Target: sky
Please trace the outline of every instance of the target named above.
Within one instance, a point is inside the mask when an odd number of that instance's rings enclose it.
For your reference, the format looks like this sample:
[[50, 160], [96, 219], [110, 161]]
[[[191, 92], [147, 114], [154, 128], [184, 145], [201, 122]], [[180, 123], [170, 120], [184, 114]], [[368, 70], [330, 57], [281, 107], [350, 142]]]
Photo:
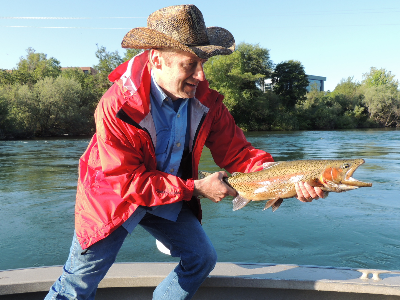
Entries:
[[[400, 77], [400, 0], [322, 0], [316, 1], [296, 0], [248, 0], [244, 1], [230, 0], [192, 0], [190, 4], [195, 4], [202, 12], [207, 27], [216, 26], [228, 29], [234, 36], [237, 44], [243, 42], [259, 46], [269, 50], [271, 60], [276, 64], [289, 60], [296, 60], [301, 62], [307, 74], [326, 77], [325, 90], [333, 90], [340, 81], [349, 77], [361, 82], [364, 74], [369, 72], [371, 67], [382, 68], [392, 73], [398, 81]], [[109, 51], [118, 51], [122, 57], [126, 51], [121, 48], [121, 42], [125, 34], [133, 27], [145, 27], [148, 15], [156, 10], [167, 6], [188, 3], [165, 0], [141, 1], [70, 0], [66, 1], [42, 0], [7, 1], [0, 9], [0, 69], [14, 69], [20, 58], [26, 55], [26, 51], [30, 46], [38, 53], [46, 53], [48, 58], [53, 57], [60, 61], [62, 67], [74, 67], [93, 66], [98, 63], [95, 53], [98, 46], [104, 46]]]

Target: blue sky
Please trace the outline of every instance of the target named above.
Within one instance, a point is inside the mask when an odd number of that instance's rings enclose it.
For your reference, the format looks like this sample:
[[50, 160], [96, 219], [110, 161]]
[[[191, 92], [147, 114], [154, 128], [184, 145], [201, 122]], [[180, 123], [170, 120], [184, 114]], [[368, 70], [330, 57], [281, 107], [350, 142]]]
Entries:
[[[207, 26], [219, 26], [230, 30], [235, 37], [237, 43], [244, 42], [258, 45], [270, 50], [270, 58], [275, 64], [291, 59], [301, 61], [307, 74], [327, 77], [324, 90], [333, 90], [342, 78], [352, 77], [359, 82], [364, 74], [370, 71], [370, 67], [383, 68], [400, 78], [400, 0], [382, 0], [378, 1], [366, 0], [305, 1], [283, 0], [277, 1], [255, 0], [240, 1], [234, 0], [206, 0], [192, 1], [202, 12]], [[109, 51], [118, 50], [121, 56], [125, 53], [120, 44], [123, 37], [131, 28], [146, 26], [146, 19], [151, 12], [166, 6], [186, 3], [166, 0], [138, 1], [70, 0], [66, 1], [28, 0], [7, 1], [7, 5], [2, 5], [0, 12], [0, 69], [13, 69], [21, 56], [25, 56], [27, 47], [32, 47], [38, 52], [44, 53], [59, 60], [62, 66], [94, 66], [97, 62], [95, 55], [97, 48], [96, 44], [103, 46]]]

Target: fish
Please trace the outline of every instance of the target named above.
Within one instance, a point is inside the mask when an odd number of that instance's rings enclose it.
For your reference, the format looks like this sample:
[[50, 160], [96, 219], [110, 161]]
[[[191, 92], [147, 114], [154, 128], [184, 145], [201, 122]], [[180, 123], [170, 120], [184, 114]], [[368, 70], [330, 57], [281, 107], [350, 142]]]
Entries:
[[[238, 172], [234, 173], [229, 177], [224, 177], [224, 182], [237, 191], [237, 196], [232, 200], [234, 212], [242, 208], [252, 201], [267, 200], [264, 210], [272, 207], [272, 211], [276, 211], [282, 203], [284, 199], [291, 198], [296, 196], [295, 184], [298, 182], [305, 182], [314, 187], [319, 187], [326, 192], [336, 192], [338, 193], [356, 189], [360, 187], [371, 187], [372, 183], [359, 181], [353, 178], [353, 174], [358, 167], [365, 163], [364, 159], [360, 158], [356, 159], [328, 160], [301, 160], [272, 162], [263, 164], [263, 170], [249, 173], [242, 173]], [[211, 173], [201, 172], [200, 176], [201, 178]]]

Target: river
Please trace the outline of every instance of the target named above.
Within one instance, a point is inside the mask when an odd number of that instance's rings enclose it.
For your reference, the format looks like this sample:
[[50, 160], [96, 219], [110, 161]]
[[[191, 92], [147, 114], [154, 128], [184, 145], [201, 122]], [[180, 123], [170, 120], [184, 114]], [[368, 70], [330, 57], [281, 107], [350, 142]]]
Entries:
[[[229, 197], [217, 204], [206, 199], [202, 199], [203, 211], [203, 226], [213, 242], [220, 262], [272, 263], [400, 270], [400, 130], [377, 130], [274, 132], [253, 132], [245, 134], [254, 147], [269, 151], [276, 160], [365, 158], [366, 162], [353, 174], [356, 179], [373, 183], [373, 187], [360, 189], [343, 193], [330, 193], [329, 197], [308, 203], [302, 203], [295, 199], [287, 199], [275, 213], [270, 210], [263, 211], [264, 201], [252, 202], [242, 209], [234, 212]], [[68, 254], [74, 228], [74, 205], [76, 189], [78, 159], [88, 145], [89, 139], [66, 138], [62, 139], [41, 139], [22, 141], [0, 141], [0, 270], [64, 264]], [[126, 240], [117, 258], [117, 262], [150, 261], [177, 261], [157, 251], [153, 237], [138, 227]], [[199, 170], [216, 171], [220, 169], [213, 163], [209, 151], [204, 149]]]

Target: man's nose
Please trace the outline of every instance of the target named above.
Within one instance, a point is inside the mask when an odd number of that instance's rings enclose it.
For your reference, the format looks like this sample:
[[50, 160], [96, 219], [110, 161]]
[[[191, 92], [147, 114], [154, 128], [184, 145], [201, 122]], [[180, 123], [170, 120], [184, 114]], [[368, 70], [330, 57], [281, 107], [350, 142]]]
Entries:
[[206, 79], [205, 76], [204, 70], [203, 68], [203, 64], [199, 63], [194, 73], [193, 77], [198, 80], [200, 81], [204, 81]]

